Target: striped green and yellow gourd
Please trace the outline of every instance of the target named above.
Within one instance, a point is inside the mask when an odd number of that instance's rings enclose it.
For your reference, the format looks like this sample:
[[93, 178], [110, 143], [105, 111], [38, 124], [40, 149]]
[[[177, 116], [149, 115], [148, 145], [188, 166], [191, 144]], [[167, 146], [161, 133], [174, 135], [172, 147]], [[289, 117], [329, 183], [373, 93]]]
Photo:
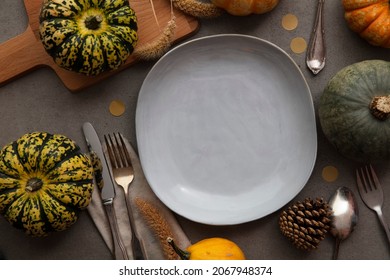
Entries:
[[25, 231], [28, 235], [37, 236], [46, 236], [49, 232], [65, 230], [77, 221], [80, 210], [85, 209], [90, 203], [93, 187], [93, 166], [89, 156], [82, 153], [74, 141], [62, 135], [39, 132], [25, 134], [15, 141], [5, 146], [0, 152], [0, 212], [12, 225]]
[[128, 0], [44, 0], [39, 19], [40, 21], [39, 34], [44, 47], [48, 54], [52, 56], [56, 64], [65, 69], [89, 75], [97, 75], [103, 72], [117, 69], [123, 65], [134, 49], [138, 40], [137, 27], [137, 19], [134, 11], [130, 6]]

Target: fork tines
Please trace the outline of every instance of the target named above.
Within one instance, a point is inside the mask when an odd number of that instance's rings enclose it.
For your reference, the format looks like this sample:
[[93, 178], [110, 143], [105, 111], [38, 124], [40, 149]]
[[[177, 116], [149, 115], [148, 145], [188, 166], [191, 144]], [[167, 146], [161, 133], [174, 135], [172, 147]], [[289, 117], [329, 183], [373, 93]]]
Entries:
[[377, 189], [381, 187], [379, 181], [379, 180], [371, 164], [361, 169], [356, 171], [357, 173], [357, 178], [359, 190], [360, 191], [368, 192]]
[[383, 204], [384, 200], [384, 195], [383, 190], [380, 184], [377, 176], [374, 170], [371, 165], [366, 167], [356, 171], [357, 175], [357, 183], [360, 196], [367, 207], [374, 211], [375, 211], [386, 234], [387, 239], [390, 245], [390, 231], [386, 222], [383, 216], [382, 209]]
[[130, 156], [127, 149], [121, 133], [115, 133], [112, 135], [104, 135], [104, 137], [107, 147], [107, 149], [113, 168], [117, 168], [126, 167], [130, 165], [131, 165], [131, 161]]

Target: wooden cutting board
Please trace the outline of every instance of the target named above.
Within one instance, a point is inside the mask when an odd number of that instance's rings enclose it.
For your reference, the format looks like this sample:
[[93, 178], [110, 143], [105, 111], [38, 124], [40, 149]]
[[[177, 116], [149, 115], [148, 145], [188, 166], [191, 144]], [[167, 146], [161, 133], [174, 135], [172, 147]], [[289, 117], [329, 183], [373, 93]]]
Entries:
[[[87, 76], [66, 70], [58, 67], [50, 56], [46, 53], [38, 35], [39, 25], [39, 14], [43, 0], [24, 0], [25, 5], [28, 17], [28, 27], [23, 33], [1, 44], [0, 45], [0, 86], [24, 74], [37, 68], [46, 66], [52, 68], [67, 88], [71, 91], [77, 91], [96, 83], [132, 65], [136, 60], [134, 56], [130, 56], [126, 63], [120, 69], [95, 76]], [[130, 0], [130, 5], [134, 10], [137, 16], [139, 40], [137, 46], [142, 46], [143, 44], [151, 42], [161, 34], [161, 29], [163, 29], [171, 18], [171, 8], [169, 0], [153, 0], [155, 10], [159, 21], [159, 26], [155, 20], [151, 5], [149, 0]], [[175, 36], [175, 41], [182, 39], [194, 33], [198, 30], [199, 24], [197, 20], [174, 9], [177, 25]]]

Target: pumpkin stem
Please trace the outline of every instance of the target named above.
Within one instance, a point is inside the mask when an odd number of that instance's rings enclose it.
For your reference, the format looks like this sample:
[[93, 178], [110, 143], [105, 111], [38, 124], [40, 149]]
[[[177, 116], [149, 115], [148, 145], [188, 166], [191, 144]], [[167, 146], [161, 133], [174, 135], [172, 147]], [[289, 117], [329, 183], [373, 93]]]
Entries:
[[37, 178], [30, 178], [27, 182], [26, 187], [26, 191], [31, 192], [33, 192], [39, 190], [43, 185], [43, 183], [41, 179]]
[[94, 16], [90, 16], [85, 19], [85, 25], [88, 29], [92, 30], [96, 30], [96, 29], [100, 28], [100, 25], [103, 20], [103, 19], [102, 15], [96, 15]]
[[390, 114], [390, 95], [386, 95], [388, 96], [375, 96], [372, 100], [369, 107], [372, 114], [374, 116], [379, 120], [383, 121], [383, 120], [387, 119]]
[[168, 237], [167, 240], [167, 242], [171, 245], [174, 250], [179, 256], [182, 260], [189, 260], [190, 256], [190, 253], [187, 251], [180, 249], [175, 243], [172, 237]]

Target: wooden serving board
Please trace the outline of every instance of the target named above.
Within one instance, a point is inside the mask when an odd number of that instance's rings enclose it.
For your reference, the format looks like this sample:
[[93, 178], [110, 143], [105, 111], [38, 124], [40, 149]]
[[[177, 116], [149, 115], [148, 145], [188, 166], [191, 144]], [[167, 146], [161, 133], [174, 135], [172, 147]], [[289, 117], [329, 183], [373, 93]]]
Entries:
[[[37, 68], [46, 66], [52, 68], [67, 88], [71, 91], [78, 91], [104, 79], [128, 67], [137, 61], [134, 56], [130, 56], [126, 62], [120, 69], [104, 73], [97, 76], [87, 76], [63, 69], [56, 65], [52, 58], [48, 55], [39, 39], [39, 14], [43, 0], [24, 0], [25, 5], [28, 17], [28, 27], [23, 33], [1, 44], [0, 45], [0, 86], [24, 74]], [[130, 5], [134, 10], [137, 16], [139, 40], [137, 46], [141, 46], [146, 43], [150, 43], [161, 34], [161, 29], [163, 29], [171, 18], [171, 8], [169, 0], [153, 0], [155, 10], [159, 21], [159, 25], [156, 23], [151, 5], [149, 0], [130, 0]], [[199, 25], [198, 21], [194, 18], [184, 14], [174, 9], [177, 25], [175, 36], [176, 41], [185, 37], [189, 36], [198, 30]]]

